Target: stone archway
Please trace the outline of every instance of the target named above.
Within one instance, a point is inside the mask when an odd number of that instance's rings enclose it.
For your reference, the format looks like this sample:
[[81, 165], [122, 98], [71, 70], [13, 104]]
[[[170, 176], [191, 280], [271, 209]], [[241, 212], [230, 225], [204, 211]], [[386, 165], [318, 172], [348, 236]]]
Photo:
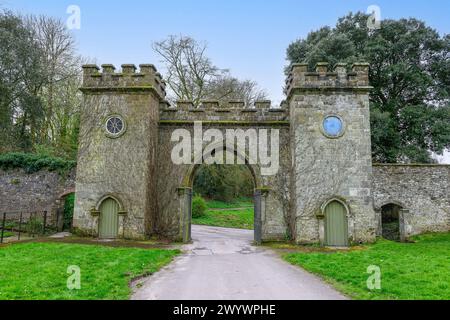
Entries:
[[[181, 227], [180, 236], [185, 243], [191, 241], [192, 231], [192, 210], [193, 190], [194, 182], [196, 174], [200, 167], [207, 164], [196, 164], [189, 167], [183, 179], [183, 185], [178, 190], [181, 210], [180, 215], [181, 222], [180, 223]], [[254, 240], [256, 244], [260, 244], [262, 241], [262, 219], [265, 209], [265, 198], [268, 192], [262, 185], [262, 180], [258, 172], [256, 165], [250, 165], [248, 159], [237, 152], [233, 151], [236, 156], [241, 158], [250, 172], [252, 177], [254, 188]], [[224, 148], [224, 152], [228, 152], [225, 146]]]
[[388, 240], [397, 241], [401, 241], [403, 238], [402, 234], [403, 206], [397, 203], [391, 202], [381, 206], [381, 233], [382, 237]]

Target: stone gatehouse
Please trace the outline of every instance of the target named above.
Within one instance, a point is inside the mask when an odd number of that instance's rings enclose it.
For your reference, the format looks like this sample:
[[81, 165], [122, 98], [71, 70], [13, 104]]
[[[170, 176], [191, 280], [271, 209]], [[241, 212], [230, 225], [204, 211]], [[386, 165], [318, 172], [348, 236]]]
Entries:
[[[348, 67], [340, 63], [331, 73], [326, 63], [319, 63], [314, 72], [310, 72], [305, 64], [293, 64], [286, 85], [286, 101], [279, 107], [272, 107], [270, 101], [258, 101], [251, 108], [240, 101], [221, 103], [217, 101], [203, 101], [201, 108], [194, 108], [190, 101], [179, 101], [175, 107], [166, 103], [165, 82], [153, 65], [140, 65], [139, 73], [134, 65], [122, 65], [122, 73], [117, 73], [113, 65], [102, 65], [102, 71], [95, 65], [85, 65], [83, 86], [84, 102], [82, 109], [76, 187], [74, 226], [79, 232], [102, 238], [125, 238], [140, 239], [156, 236], [185, 241], [190, 241], [192, 188], [194, 176], [200, 164], [175, 164], [170, 156], [177, 142], [172, 139], [173, 131], [181, 129], [194, 135], [194, 124], [200, 122], [204, 129], [215, 129], [223, 133], [228, 129], [278, 130], [279, 138], [279, 170], [274, 175], [261, 175], [262, 163], [250, 163], [247, 154], [235, 154], [246, 163], [254, 178], [255, 194], [255, 240], [281, 240], [289, 237], [299, 243], [318, 243], [339, 246], [372, 241], [382, 233], [383, 207], [395, 204], [401, 238], [427, 231], [444, 231], [450, 229], [450, 166], [373, 166], [371, 157], [368, 64], [361, 63]], [[201, 140], [203, 149], [208, 146]]]

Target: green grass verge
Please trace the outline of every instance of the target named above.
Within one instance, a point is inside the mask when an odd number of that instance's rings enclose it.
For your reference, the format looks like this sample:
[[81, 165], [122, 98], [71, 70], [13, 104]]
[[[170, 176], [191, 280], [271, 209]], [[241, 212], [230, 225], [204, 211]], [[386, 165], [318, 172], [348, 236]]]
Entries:
[[[450, 299], [450, 234], [428, 234], [413, 238], [417, 243], [398, 243], [380, 239], [376, 244], [365, 247], [360, 250], [356, 249], [345, 252], [337, 252], [333, 253], [321, 252], [309, 253], [305, 252], [288, 254], [283, 257], [289, 262], [302, 267], [311, 272], [319, 275], [332, 284], [339, 290], [355, 299], [392, 299], [411, 300], [422, 299], [427, 300]], [[372, 265], [381, 267], [381, 290], [368, 290], [367, 281], [370, 276], [367, 272], [367, 268]]]
[[254, 209], [252, 208], [245, 209], [236, 211], [214, 211], [210, 210], [206, 212], [205, 216], [198, 218], [193, 219], [192, 223], [198, 225], [203, 225], [221, 227], [230, 228], [247, 229], [252, 230], [254, 226]]
[[241, 198], [228, 203], [224, 202], [215, 200], [208, 200], [207, 203], [208, 208], [213, 209], [218, 209], [237, 208], [245, 208], [247, 207], [252, 208], [254, 207], [253, 200], [249, 198]]
[[[27, 243], [0, 247], [0, 300], [113, 300], [128, 299], [131, 292], [129, 281], [136, 277], [153, 273], [170, 262], [179, 251], [175, 250], [166, 250], [127, 248], [116, 248], [88, 245], [45, 243]], [[78, 266], [81, 270], [81, 290], [68, 290], [67, 285], [68, 275], [67, 270], [69, 266]]]

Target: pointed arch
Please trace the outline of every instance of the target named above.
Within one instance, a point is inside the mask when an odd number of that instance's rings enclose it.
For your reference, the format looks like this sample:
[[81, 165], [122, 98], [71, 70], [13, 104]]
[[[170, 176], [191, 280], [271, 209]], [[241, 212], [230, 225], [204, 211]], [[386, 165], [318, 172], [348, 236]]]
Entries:
[[103, 202], [109, 198], [115, 201], [116, 201], [119, 206], [119, 213], [123, 214], [126, 213], [125, 208], [122, 201], [117, 195], [113, 194], [106, 194], [98, 200], [95, 207], [95, 211], [98, 212], [100, 211], [100, 208]]
[[322, 216], [325, 216], [325, 212], [328, 205], [333, 202], [335, 201], [339, 203], [345, 207], [346, 213], [347, 218], [349, 218], [351, 213], [350, 208], [345, 199], [341, 197], [335, 196], [334, 196], [323, 203], [320, 210]]
[[350, 211], [348, 206], [345, 201], [341, 198], [337, 197], [333, 197], [324, 203], [321, 208], [324, 219], [324, 241], [325, 245], [335, 247], [347, 247], [349, 244], [349, 217]]
[[[255, 189], [263, 188], [262, 178], [256, 169], [259, 166], [250, 164], [249, 158], [245, 155], [242, 154], [235, 150], [229, 150], [221, 141], [209, 147], [212, 149], [216, 149], [222, 147], [225, 155], [228, 152], [232, 152], [245, 163], [243, 165], [247, 166], [250, 171], [254, 181]], [[204, 165], [203, 163], [201, 164], [196, 164], [190, 165], [183, 179], [181, 188], [190, 188], [192, 189], [196, 172], [200, 166]]]

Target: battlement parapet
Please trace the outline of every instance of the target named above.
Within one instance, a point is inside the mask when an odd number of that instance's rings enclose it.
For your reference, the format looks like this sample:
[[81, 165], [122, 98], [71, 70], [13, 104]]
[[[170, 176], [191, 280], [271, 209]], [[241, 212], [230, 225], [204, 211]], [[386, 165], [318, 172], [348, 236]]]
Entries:
[[316, 63], [315, 71], [311, 73], [308, 69], [308, 64], [304, 63], [297, 63], [292, 65], [290, 71], [289, 75], [286, 81], [286, 88], [285, 93], [289, 98], [295, 91], [309, 91], [318, 90], [323, 91], [330, 90], [334, 91], [341, 90], [360, 90], [367, 91], [371, 89], [369, 82], [369, 63], [356, 63], [351, 66], [351, 71], [347, 71], [347, 64], [343, 63], [338, 63], [333, 71], [329, 71], [329, 64], [324, 62]]
[[194, 107], [194, 103], [191, 101], [183, 100], [177, 100], [174, 107], [169, 105], [168, 104], [168, 108], [172, 108], [178, 110], [189, 110], [193, 111], [204, 110], [213, 110], [221, 112], [225, 110], [232, 111], [243, 111], [254, 110], [256, 111], [262, 109], [278, 110], [280, 107], [273, 107], [271, 100], [261, 100], [255, 101], [253, 105], [248, 105], [242, 100], [228, 101], [208, 100], [204, 100], [200, 101], [200, 107], [196, 108]]
[[115, 66], [111, 64], [105, 64], [101, 65], [102, 71], [97, 65], [89, 64], [83, 66], [83, 85], [80, 91], [87, 92], [102, 92], [115, 91], [128, 92], [153, 91], [158, 95], [161, 101], [165, 100], [166, 92], [166, 84], [153, 64], [143, 64], [139, 65], [139, 72], [137, 72], [137, 67], [133, 64], [124, 64], [121, 66], [122, 72], [116, 72]]
[[253, 106], [247, 106], [244, 101], [232, 101], [222, 102], [221, 101], [200, 101], [200, 107], [195, 108], [193, 101], [177, 101], [174, 107], [167, 102], [160, 103], [160, 118], [163, 120], [186, 121], [283, 121], [287, 120], [289, 116], [289, 112], [285, 105], [281, 107], [273, 108], [270, 100], [256, 101]]

